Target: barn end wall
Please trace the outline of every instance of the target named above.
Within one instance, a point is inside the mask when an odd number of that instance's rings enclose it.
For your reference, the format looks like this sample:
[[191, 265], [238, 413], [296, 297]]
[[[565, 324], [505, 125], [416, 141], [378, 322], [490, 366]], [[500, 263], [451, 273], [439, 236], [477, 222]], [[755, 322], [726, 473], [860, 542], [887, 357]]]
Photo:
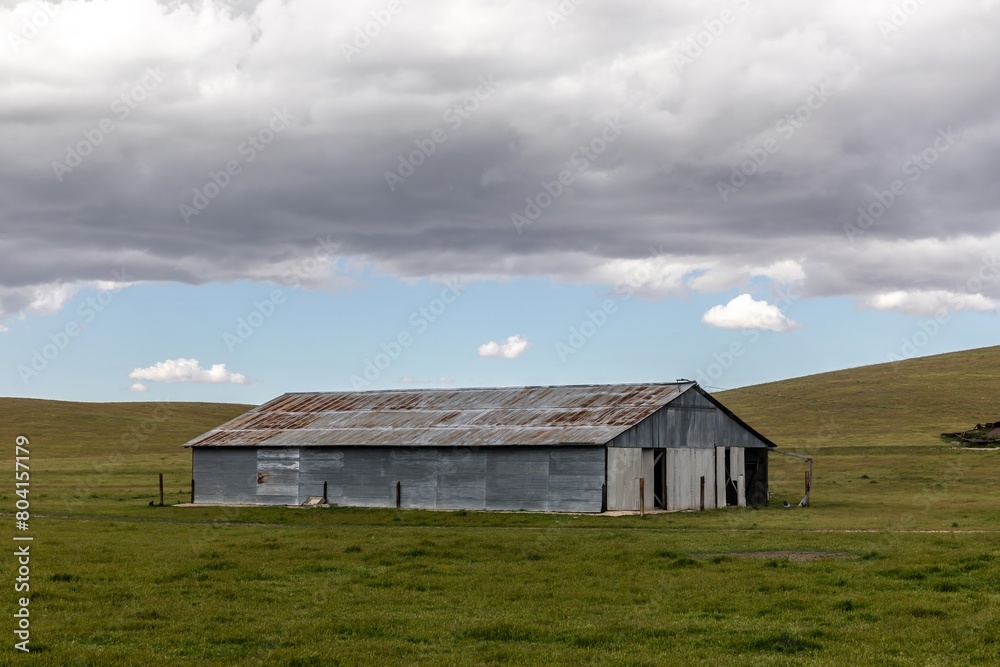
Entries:
[[[309, 496], [323, 496], [323, 482], [327, 483], [327, 502], [337, 505], [367, 507], [395, 507], [396, 482], [400, 484], [400, 504], [402, 508], [582, 512], [601, 512], [605, 467], [603, 447], [566, 447], [447, 448], [443, 447], [317, 447], [283, 448], [285, 455], [276, 461], [273, 455], [259, 456], [266, 448], [194, 448], [194, 474], [197, 503], [286, 504], [303, 503]], [[261, 493], [273, 476], [285, 486], [291, 478], [293, 460], [297, 491], [295, 495]], [[259, 485], [259, 465], [265, 460], [270, 467]]]
[[767, 444], [716, 406], [695, 389], [690, 389], [680, 396], [648, 417], [619, 435], [608, 443], [608, 447], [675, 448], [687, 448], [710, 449], [719, 446], [753, 448], [766, 448]]

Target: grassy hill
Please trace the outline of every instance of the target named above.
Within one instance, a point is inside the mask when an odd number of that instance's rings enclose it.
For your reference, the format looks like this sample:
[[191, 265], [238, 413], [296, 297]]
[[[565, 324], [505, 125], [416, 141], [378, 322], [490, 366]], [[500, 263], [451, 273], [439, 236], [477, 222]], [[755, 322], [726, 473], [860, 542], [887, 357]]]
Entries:
[[16, 434], [25, 433], [43, 452], [51, 444], [57, 446], [59, 457], [79, 457], [90, 458], [115, 451], [132, 449], [147, 451], [154, 449], [163, 453], [171, 452], [191, 438], [227, 421], [251, 408], [247, 405], [188, 402], [155, 403], [151, 402], [95, 403], [13, 398], [0, 398], [0, 436], [10, 441]]
[[728, 407], [781, 446], [796, 447], [855, 445], [939, 445], [941, 432], [970, 428], [979, 422], [1000, 420], [1000, 346], [996, 346], [832, 372], [736, 389], [716, 394]]

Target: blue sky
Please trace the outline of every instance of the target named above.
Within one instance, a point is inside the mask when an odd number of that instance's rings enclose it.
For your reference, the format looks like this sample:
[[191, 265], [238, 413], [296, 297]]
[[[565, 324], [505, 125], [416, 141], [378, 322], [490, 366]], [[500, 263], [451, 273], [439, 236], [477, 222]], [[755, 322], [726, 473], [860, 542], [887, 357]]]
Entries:
[[[668, 381], [683, 377], [726, 388], [898, 358], [995, 344], [1000, 300], [1000, 50], [997, 2], [897, 4], [857, 0], [820, 4], [782, 0], [613, 3], [442, 0], [425, 4], [312, 0], [25, 0], [0, 6], [0, 254], [0, 394], [76, 400], [188, 400], [260, 402], [282, 392], [362, 388]], [[448, 279], [466, 286], [452, 299]]]
[[[111, 292], [112, 300], [83, 327], [101, 291], [86, 289], [57, 313], [10, 322], [3, 350], [5, 372], [0, 379], [0, 395], [91, 401], [181, 400], [258, 403], [286, 391], [348, 390], [356, 387], [351, 378], [361, 377], [367, 390], [386, 388], [671, 381], [679, 378], [700, 379], [709, 386], [726, 388], [889, 360], [891, 354], [906, 357], [988, 345], [995, 340], [995, 315], [952, 315], [932, 337], [919, 334], [933, 319], [858, 309], [846, 298], [791, 301], [786, 311], [800, 326], [782, 333], [752, 328], [723, 330], [703, 324], [700, 317], [718, 301], [718, 294], [655, 300], [617, 294], [606, 286], [557, 284], [547, 279], [470, 283], [432, 323], [420, 314], [420, 308], [430, 308], [445, 287], [429, 280], [407, 282], [369, 274], [358, 287], [331, 292], [246, 282], [195, 287], [166, 284], [142, 284]], [[176, 358], [196, 358], [204, 368], [221, 362], [229, 372], [245, 374], [248, 384], [146, 381], [144, 392], [130, 391], [132, 371]], [[531, 344], [518, 358], [481, 357], [478, 346], [520, 334]], [[254, 312], [267, 312], [277, 289], [281, 301], [244, 340], [238, 326]], [[412, 342], [400, 348], [388, 366], [380, 356], [404, 333]], [[81, 331], [53, 356], [62, 334], [75, 321]], [[34, 350], [54, 358], [31, 365]], [[379, 372], [364, 376], [367, 361]], [[585, 323], [604, 321], [591, 329]]]

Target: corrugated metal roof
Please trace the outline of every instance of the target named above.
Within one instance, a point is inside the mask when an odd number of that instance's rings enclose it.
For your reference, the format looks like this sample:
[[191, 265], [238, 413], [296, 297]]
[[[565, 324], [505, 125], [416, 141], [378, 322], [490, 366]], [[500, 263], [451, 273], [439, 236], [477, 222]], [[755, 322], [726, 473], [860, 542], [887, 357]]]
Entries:
[[694, 383], [593, 385], [534, 387], [376, 391], [324, 393], [294, 393], [282, 395], [189, 442], [184, 446], [261, 446], [265, 447], [302, 446], [479, 446], [604, 444], [687, 391]]

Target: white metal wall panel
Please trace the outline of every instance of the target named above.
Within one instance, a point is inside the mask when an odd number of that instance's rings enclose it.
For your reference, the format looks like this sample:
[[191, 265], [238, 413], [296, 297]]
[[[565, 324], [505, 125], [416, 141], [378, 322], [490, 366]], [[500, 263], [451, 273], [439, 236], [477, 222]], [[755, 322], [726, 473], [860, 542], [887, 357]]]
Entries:
[[668, 449], [666, 453], [667, 457], [667, 507], [672, 510], [701, 509], [701, 478], [705, 477], [705, 508], [715, 507], [717, 492], [716, 476], [718, 471], [714, 449]]
[[726, 452], [724, 447], [716, 447], [715, 452], [716, 473], [715, 478], [716, 502], [715, 506], [723, 509], [726, 505], [726, 484], [725, 463]]
[[729, 451], [730, 455], [730, 459], [729, 463], [730, 469], [730, 478], [729, 483], [737, 486], [737, 490], [738, 506], [746, 506], [746, 500], [745, 489], [741, 484], [741, 477], [743, 476], [745, 468], [745, 450], [741, 447], [730, 447]]
[[607, 492], [608, 510], [639, 510], [638, 480], [642, 475], [642, 450], [638, 448], [631, 448], [620, 447], [607, 449]]

